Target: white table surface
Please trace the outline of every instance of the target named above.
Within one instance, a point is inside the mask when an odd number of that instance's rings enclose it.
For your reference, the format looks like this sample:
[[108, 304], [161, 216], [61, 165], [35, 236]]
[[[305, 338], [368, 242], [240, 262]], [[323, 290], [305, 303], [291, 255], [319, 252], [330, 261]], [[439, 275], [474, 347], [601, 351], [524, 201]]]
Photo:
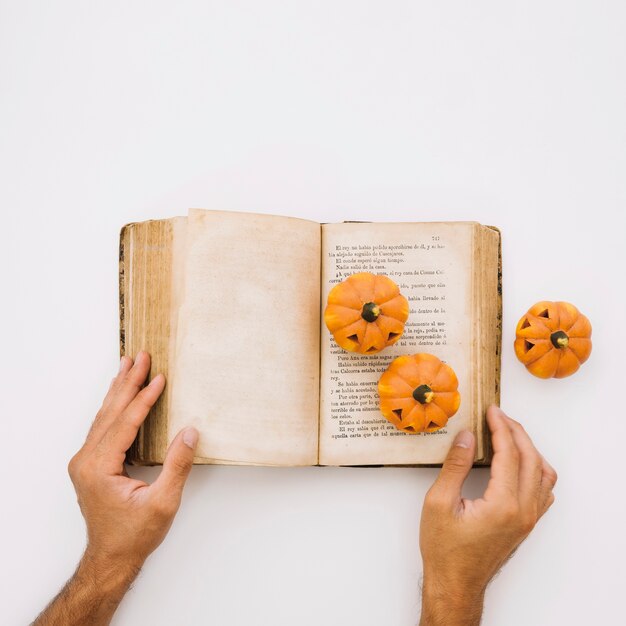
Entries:
[[[319, 220], [475, 220], [502, 228], [504, 252], [503, 408], [522, 422], [559, 474], [555, 505], [493, 583], [487, 594], [484, 624], [491, 626], [623, 624], [625, 538], [624, 297], [626, 170], [626, 5], [621, 2], [326, 2], [0, 2], [0, 147], [1, 397], [0, 624], [27, 624], [70, 576], [84, 546], [84, 526], [66, 470], [68, 459], [78, 449], [117, 365], [117, 251], [119, 227], [125, 222], [183, 214], [190, 207], [270, 212]], [[418, 620], [421, 567], [417, 536], [423, 496], [436, 474], [434, 469], [251, 468], [199, 467], [193, 470], [180, 512], [166, 541], [148, 562], [114, 618], [114, 625], [307, 625], [411, 626]], [[515, 359], [512, 346], [515, 324], [527, 307], [541, 299], [573, 301], [592, 320], [594, 347], [590, 360], [570, 379], [547, 381], [532, 378]], [[485, 471], [474, 471], [466, 493], [477, 495], [486, 483]], [[132, 469], [132, 474], [152, 480], [158, 468]]]

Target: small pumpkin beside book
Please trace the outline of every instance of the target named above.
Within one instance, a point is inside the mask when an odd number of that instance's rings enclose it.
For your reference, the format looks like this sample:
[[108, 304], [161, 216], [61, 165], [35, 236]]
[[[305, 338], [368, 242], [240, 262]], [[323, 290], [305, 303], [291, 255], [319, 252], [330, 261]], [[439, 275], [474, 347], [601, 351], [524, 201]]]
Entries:
[[517, 325], [514, 347], [517, 358], [523, 363], [531, 374], [541, 378], [561, 378], [573, 375], [590, 356], [592, 346], [591, 339], [592, 329], [589, 320], [573, 305], [567, 302], [542, 301], [533, 305], [519, 321]]

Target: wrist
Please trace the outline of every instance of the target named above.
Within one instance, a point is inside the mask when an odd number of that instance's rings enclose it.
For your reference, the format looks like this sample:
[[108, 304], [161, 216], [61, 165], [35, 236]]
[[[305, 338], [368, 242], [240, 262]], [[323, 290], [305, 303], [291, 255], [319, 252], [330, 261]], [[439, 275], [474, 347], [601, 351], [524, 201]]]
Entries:
[[114, 598], [123, 596], [139, 573], [142, 563], [131, 559], [114, 558], [100, 551], [88, 546], [79, 564], [76, 575], [97, 588], [105, 596]]
[[469, 584], [452, 583], [439, 577], [429, 576], [425, 574], [422, 586], [422, 614], [420, 626], [435, 626], [442, 624], [449, 626], [471, 626], [478, 625], [482, 616], [485, 588], [471, 583]]

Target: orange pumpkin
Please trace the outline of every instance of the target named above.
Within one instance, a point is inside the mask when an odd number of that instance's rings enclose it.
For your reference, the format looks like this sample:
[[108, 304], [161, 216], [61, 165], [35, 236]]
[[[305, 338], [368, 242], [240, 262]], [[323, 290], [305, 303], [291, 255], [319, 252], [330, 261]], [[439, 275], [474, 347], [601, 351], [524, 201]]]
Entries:
[[575, 373], [588, 358], [592, 347], [591, 338], [592, 329], [589, 320], [570, 303], [543, 301], [535, 304], [518, 322], [514, 347], [517, 357], [533, 375], [542, 378], [562, 378]]
[[458, 411], [461, 399], [458, 389], [458, 380], [453, 369], [435, 356], [427, 353], [419, 353], [411, 355], [405, 355], [395, 358], [379, 379], [378, 386], [381, 410], [386, 419], [400, 430], [413, 433], [422, 432], [434, 432], [445, 426], [450, 418]]
[[375, 353], [395, 343], [402, 335], [409, 312], [409, 304], [406, 298], [402, 296], [396, 283], [386, 276], [364, 272], [351, 275], [331, 289], [324, 314], [325, 323], [338, 345], [348, 351], [363, 353]]

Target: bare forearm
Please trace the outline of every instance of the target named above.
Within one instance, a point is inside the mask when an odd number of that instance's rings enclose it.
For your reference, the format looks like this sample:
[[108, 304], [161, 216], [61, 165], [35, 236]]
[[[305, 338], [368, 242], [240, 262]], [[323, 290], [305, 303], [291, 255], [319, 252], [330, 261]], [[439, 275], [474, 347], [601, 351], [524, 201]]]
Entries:
[[447, 590], [425, 581], [422, 592], [422, 608], [420, 626], [479, 626], [483, 609], [484, 591], [471, 591], [457, 593]]
[[138, 573], [139, 568], [103, 562], [93, 557], [87, 552], [83, 557], [75, 573], [55, 598], [37, 618], [31, 626], [81, 626], [87, 624], [95, 626], [104, 626], [109, 624], [116, 609]]

